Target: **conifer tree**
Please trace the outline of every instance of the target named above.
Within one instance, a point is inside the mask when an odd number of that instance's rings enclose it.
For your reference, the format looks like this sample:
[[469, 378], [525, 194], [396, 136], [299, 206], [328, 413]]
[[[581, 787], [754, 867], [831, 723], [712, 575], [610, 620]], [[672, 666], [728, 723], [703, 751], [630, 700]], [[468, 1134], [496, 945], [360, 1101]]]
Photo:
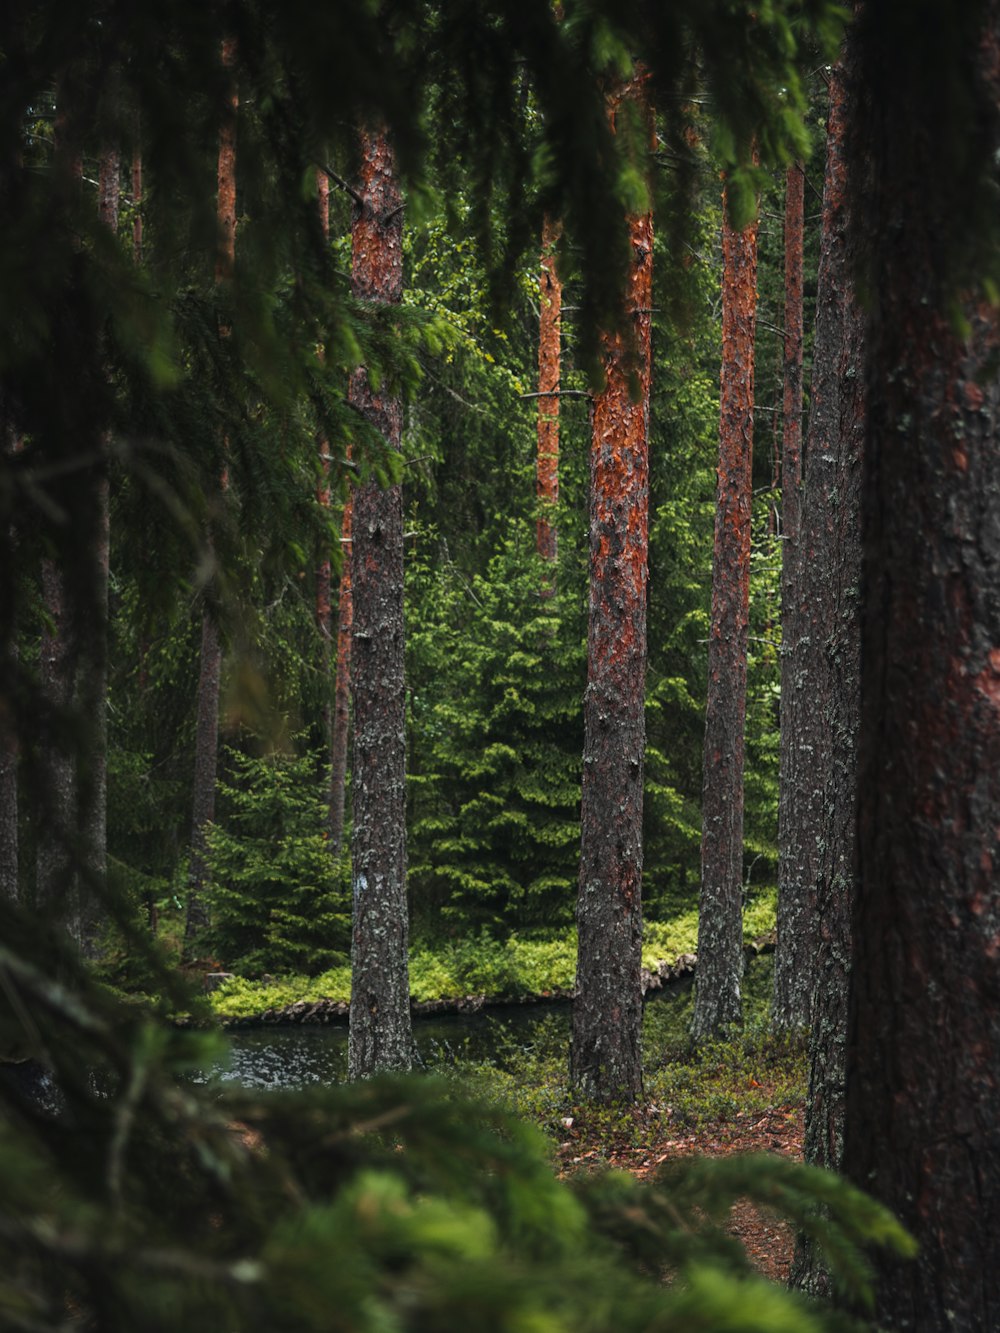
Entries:
[[[543, 228], [540, 265], [539, 298], [539, 315], [537, 455], [537, 496], [541, 511], [537, 520], [536, 542], [538, 553], [550, 566], [555, 566], [558, 550], [558, 533], [546, 510], [558, 504], [559, 488], [559, 410], [562, 287], [558, 271], [556, 250], [561, 228], [547, 216]], [[555, 571], [550, 569], [544, 574], [542, 596], [551, 596]]]
[[728, 187], [723, 197], [723, 306], [720, 441], [708, 663], [708, 688], [704, 753], [702, 860], [698, 937], [698, 963], [692, 1033], [696, 1040], [712, 1036], [741, 1021], [743, 813], [743, 785], [749, 597], [757, 247], [757, 218], [739, 228], [732, 221]]
[[[831, 72], [811, 400], [799, 529], [800, 554], [789, 609], [800, 629], [789, 657], [790, 671], [782, 699], [782, 728], [788, 727], [787, 772], [782, 776], [784, 877], [780, 886], [774, 1020], [787, 1027], [807, 1022], [812, 1025], [810, 1082], [806, 1110], [806, 1156], [813, 1164], [839, 1171], [842, 1165], [847, 991], [850, 962], [850, 919], [854, 895], [859, 707], [861, 534], [860, 508], [865, 419], [863, 314], [853, 292], [854, 241], [850, 222], [854, 181], [849, 170], [846, 139], [855, 92], [852, 44]], [[795, 1281], [812, 1291], [825, 1291], [829, 1279], [812, 1245], [802, 1245], [796, 1258]], [[783, 976], [783, 1003], [779, 1000], [778, 975]]]
[[[580, 1095], [604, 1101], [637, 1099], [642, 1093], [641, 1038], [642, 824], [645, 733], [646, 607], [648, 572], [648, 503], [653, 247], [653, 212], [642, 210], [626, 217], [632, 253], [626, 297], [627, 332], [604, 335], [605, 388], [595, 397], [592, 420], [590, 515], [590, 583], [583, 778], [581, 798], [581, 858], [577, 908], [578, 964], [572, 1023], [571, 1080]], [[638, 67], [629, 80], [619, 82], [608, 95], [612, 129], [624, 131], [637, 116], [648, 140], [653, 128], [645, 91], [646, 74]]]
[[[383, 1069], [409, 1069], [412, 1045], [409, 1003], [405, 809], [405, 729], [402, 494], [400, 484], [384, 487], [371, 478], [355, 492], [352, 531], [352, 632], [351, 679], [354, 713], [352, 861], [353, 907], [349, 1070], [352, 1078], [367, 1077]], [[402, 201], [390, 142], [384, 130], [365, 131], [360, 135], [361, 177], [352, 225], [352, 289], [359, 299], [378, 305], [398, 305], [402, 294]], [[402, 408], [401, 399], [384, 384], [375, 389], [364, 365], [352, 373], [349, 400], [394, 451], [401, 446]]]
[[[222, 661], [222, 640], [217, 608], [209, 600], [203, 611], [198, 689], [194, 773], [192, 793], [192, 834], [185, 930], [185, 948], [190, 949], [196, 935], [208, 922], [204, 893], [207, 870], [205, 855], [206, 828], [214, 819]], [[220, 127], [217, 179], [218, 248], [215, 269], [216, 287], [232, 280], [235, 263], [236, 222], [236, 143], [238, 96], [233, 72], [228, 112]], [[236, 48], [234, 39], [226, 37], [222, 46], [222, 64], [231, 72], [235, 66]], [[228, 486], [228, 475], [224, 468], [220, 481], [220, 491], [224, 494]], [[227, 338], [230, 330], [220, 325], [219, 338]]]

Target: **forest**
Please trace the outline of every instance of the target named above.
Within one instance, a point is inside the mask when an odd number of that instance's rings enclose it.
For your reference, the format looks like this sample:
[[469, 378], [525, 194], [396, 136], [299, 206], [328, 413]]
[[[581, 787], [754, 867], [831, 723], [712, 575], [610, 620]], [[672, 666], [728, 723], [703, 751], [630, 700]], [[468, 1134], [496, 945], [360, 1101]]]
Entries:
[[[340, 0], [339, 5], [13, 0], [0, 12], [0, 291], [0, 1207], [0, 1326], [14, 1330], [641, 1330], [986, 1330], [1000, 1327], [1000, 972], [1000, 208], [1000, 13], [994, 0], [682, 0], [667, 7], [644, 0]], [[233, 1060], [232, 1032], [304, 1018], [347, 1029], [344, 1074], [276, 1092], [204, 1074]], [[515, 1054], [422, 1069], [420, 1014], [549, 1000], [568, 1016]], [[761, 1274], [738, 1220], [746, 1200], [788, 1236], [788, 1283]], [[735, 1145], [776, 1148], [801, 1115], [803, 1152], [690, 1153], [708, 1105]]]

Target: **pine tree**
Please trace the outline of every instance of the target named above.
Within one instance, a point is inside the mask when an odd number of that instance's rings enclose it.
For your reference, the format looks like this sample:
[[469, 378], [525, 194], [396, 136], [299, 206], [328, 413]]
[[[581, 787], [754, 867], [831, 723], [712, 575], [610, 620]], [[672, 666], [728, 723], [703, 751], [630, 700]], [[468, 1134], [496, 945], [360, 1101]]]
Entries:
[[[367, 1077], [382, 1069], [409, 1069], [412, 1048], [409, 1004], [405, 808], [405, 728], [402, 498], [400, 485], [385, 487], [370, 479], [355, 492], [352, 529], [352, 628], [351, 679], [354, 713], [353, 813], [352, 836], [353, 921], [349, 1067], [351, 1078]], [[390, 144], [384, 130], [361, 134], [361, 182], [352, 225], [352, 286], [356, 297], [374, 304], [398, 305], [402, 292], [402, 202]], [[401, 448], [402, 402], [385, 385], [375, 389], [365, 366], [352, 373], [349, 399], [393, 451]]]
[[723, 307], [720, 438], [704, 754], [702, 869], [698, 938], [698, 966], [692, 1035], [699, 1040], [741, 1022], [743, 814], [743, 770], [748, 636], [757, 247], [757, 218], [738, 229], [732, 222], [728, 187], [723, 200]]
[[[577, 908], [578, 944], [577, 987], [573, 1008], [570, 1073], [579, 1094], [603, 1101], [637, 1099], [642, 1093], [641, 1028], [642, 838], [648, 555], [649, 414], [651, 371], [653, 220], [650, 210], [626, 218], [633, 256], [626, 296], [628, 332], [604, 336], [605, 387], [594, 400], [592, 424], [590, 524], [590, 584], [583, 776], [581, 799], [581, 859]], [[616, 133], [637, 116], [648, 138], [653, 128], [644, 89], [647, 75], [640, 69], [609, 92], [609, 114]]]
[[[209, 923], [204, 894], [207, 870], [205, 855], [206, 828], [214, 818], [218, 749], [219, 710], [222, 668], [222, 640], [217, 607], [207, 602], [202, 617], [200, 667], [197, 696], [197, 721], [192, 799], [192, 832], [185, 931], [185, 949], [190, 951], [197, 933]], [[233, 73], [228, 114], [220, 126], [217, 180], [218, 249], [215, 270], [216, 287], [232, 280], [235, 263], [236, 218], [236, 143], [238, 96]], [[222, 47], [222, 65], [231, 72], [235, 64], [236, 48], [233, 38], [225, 38]], [[224, 469], [219, 487], [224, 494], [228, 486], [228, 475]], [[229, 337], [229, 329], [220, 325], [219, 338]]]
[[[537, 444], [537, 495], [540, 511], [537, 521], [536, 545], [538, 553], [550, 566], [555, 564], [558, 552], [558, 533], [547, 510], [557, 505], [559, 494], [559, 403], [561, 347], [561, 317], [562, 287], [558, 271], [556, 250], [562, 229], [547, 216], [543, 229], [540, 268], [539, 294], [538, 401]], [[542, 587], [542, 596], [551, 596], [553, 572], [547, 570]]]
[[[853, 916], [843, 1165], [846, 1174], [894, 1210], [920, 1244], [919, 1261], [911, 1266], [876, 1258], [876, 1319], [885, 1329], [944, 1328], [968, 1331], [1000, 1327], [1000, 1269], [995, 1260], [1000, 1222], [1000, 1133], [995, 1110], [1000, 1038], [997, 954], [1000, 913], [997, 867], [1000, 856], [1000, 609], [996, 573], [1000, 559], [1000, 460], [995, 427], [1000, 407], [998, 363], [996, 162], [1000, 144], [1000, 13], [995, 3], [961, 5], [948, 11], [870, 0], [859, 19], [858, 111], [848, 137], [855, 233], [863, 252], [867, 302], [868, 414], [862, 494], [863, 572], [858, 805], [858, 888]], [[939, 100], [925, 96], [930, 79], [949, 92]]]

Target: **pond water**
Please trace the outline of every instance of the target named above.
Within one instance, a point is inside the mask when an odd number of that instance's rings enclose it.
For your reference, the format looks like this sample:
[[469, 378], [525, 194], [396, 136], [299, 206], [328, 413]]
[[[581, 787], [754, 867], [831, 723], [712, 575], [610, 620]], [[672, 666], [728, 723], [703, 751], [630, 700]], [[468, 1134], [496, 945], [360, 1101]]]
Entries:
[[[431, 1070], [447, 1069], [459, 1061], [487, 1063], [505, 1070], [526, 1054], [564, 1057], [568, 1049], [571, 1013], [570, 1004], [543, 1003], [532, 1005], [491, 1006], [476, 1013], [414, 1018], [413, 1029], [418, 1066]], [[228, 1065], [215, 1067], [208, 1076], [212, 1081], [237, 1083], [250, 1088], [298, 1088], [316, 1084], [333, 1084], [346, 1080], [348, 1031], [346, 1023], [333, 1025], [276, 1026], [236, 1030], [230, 1034], [231, 1052]], [[648, 1051], [662, 1043], [665, 1025], [686, 1031], [689, 1012], [690, 985], [683, 984], [649, 998], [644, 1010], [644, 1040]]]

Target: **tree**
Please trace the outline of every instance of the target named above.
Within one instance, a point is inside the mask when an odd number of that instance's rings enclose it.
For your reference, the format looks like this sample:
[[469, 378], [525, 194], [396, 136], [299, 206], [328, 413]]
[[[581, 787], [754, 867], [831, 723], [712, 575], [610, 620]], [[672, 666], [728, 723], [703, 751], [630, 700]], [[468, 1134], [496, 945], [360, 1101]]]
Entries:
[[[779, 874], [778, 943], [775, 962], [772, 1020], [777, 1029], [796, 1029], [809, 1024], [810, 991], [810, 932], [802, 888], [790, 884], [791, 828], [800, 776], [793, 767], [799, 741], [800, 712], [793, 712], [797, 644], [801, 631], [797, 585], [801, 575], [800, 514], [802, 417], [804, 169], [801, 163], [790, 163], [786, 175], [785, 256], [784, 381], [781, 481], [782, 492], [781, 623], [782, 682], [781, 687], [781, 780], [779, 786]], [[822, 360], [817, 363], [821, 375], [828, 364]], [[816, 374], [813, 384], [815, 392], [820, 378]]]
[[[862, 494], [863, 586], [858, 811], [858, 889], [853, 916], [843, 1169], [896, 1212], [921, 1245], [915, 1267], [877, 1259], [877, 1320], [886, 1328], [986, 1329], [1000, 1326], [1000, 1268], [995, 1261], [1000, 1197], [1000, 1138], [995, 1111], [1000, 1032], [997, 950], [1000, 902], [996, 869], [1000, 855], [1000, 600], [998, 593], [1000, 461], [995, 424], [1000, 406], [998, 373], [996, 155], [1000, 148], [1000, 19], [995, 3], [969, 3], [950, 11], [871, 0], [860, 17], [857, 114], [849, 138], [849, 163], [867, 294], [868, 420]], [[949, 92], [940, 101], [927, 97], [928, 79]]]
[[[539, 290], [538, 407], [537, 438], [537, 495], [540, 508], [536, 539], [538, 554], [551, 565], [557, 560], [558, 533], [546, 511], [559, 503], [559, 409], [562, 287], [558, 271], [556, 251], [561, 228], [548, 217], [543, 225]], [[551, 596], [553, 574], [547, 571], [542, 590], [542, 596]]]
[[[206, 830], [214, 817], [218, 751], [219, 710], [222, 666], [222, 640], [217, 607], [208, 600], [203, 611], [197, 705], [197, 720], [192, 798], [192, 831], [184, 947], [190, 949], [197, 933], [209, 923], [204, 893], [207, 870], [205, 855]], [[220, 126], [217, 180], [218, 247], [215, 270], [216, 286], [232, 280], [235, 262], [236, 216], [236, 143], [238, 96], [234, 74], [232, 79], [228, 114]], [[222, 66], [232, 72], [236, 56], [235, 40], [227, 36], [222, 45]], [[228, 474], [224, 467], [219, 489], [223, 495], [228, 487]], [[220, 339], [228, 338], [230, 330], [221, 324], [218, 331]]]
[[329, 816], [331, 854], [339, 859], [343, 841], [350, 711], [351, 671], [351, 648], [353, 624], [352, 571], [353, 496], [349, 493], [343, 504], [341, 526], [341, 563], [338, 590], [337, 632], [331, 743], [331, 766]]
[[[352, 791], [353, 811], [352, 844], [353, 919], [349, 1065], [351, 1078], [365, 1077], [384, 1069], [409, 1069], [412, 1051], [409, 1002], [405, 811], [405, 727], [402, 498], [400, 485], [382, 486], [373, 478], [355, 492], [352, 531], [352, 687], [355, 731]], [[352, 228], [352, 288], [359, 299], [388, 306], [399, 304], [402, 292], [402, 202], [390, 144], [384, 130], [361, 134], [361, 180]], [[349, 400], [394, 451], [401, 446], [402, 404], [386, 385], [376, 388], [363, 365], [352, 374]]]
[[[595, 396], [592, 421], [590, 516], [590, 587], [581, 810], [581, 856], [577, 910], [578, 944], [577, 980], [572, 1019], [571, 1080], [580, 1095], [600, 1100], [636, 1100], [642, 1092], [641, 1046], [642, 832], [648, 557], [648, 501], [653, 245], [653, 212], [635, 210], [626, 217], [633, 258], [626, 295], [627, 331], [604, 336], [605, 388]], [[651, 135], [651, 117], [644, 91], [647, 74], [637, 67], [630, 79], [618, 82], [608, 94], [610, 121], [615, 132]]]
[[743, 772], [749, 601], [750, 525], [752, 502], [752, 460], [757, 248], [757, 219], [738, 228], [730, 214], [731, 199], [727, 186], [723, 206], [723, 306], [720, 437], [704, 753], [702, 869], [698, 935], [698, 965], [692, 1035], [698, 1040], [715, 1034], [741, 1021], [743, 813]]

